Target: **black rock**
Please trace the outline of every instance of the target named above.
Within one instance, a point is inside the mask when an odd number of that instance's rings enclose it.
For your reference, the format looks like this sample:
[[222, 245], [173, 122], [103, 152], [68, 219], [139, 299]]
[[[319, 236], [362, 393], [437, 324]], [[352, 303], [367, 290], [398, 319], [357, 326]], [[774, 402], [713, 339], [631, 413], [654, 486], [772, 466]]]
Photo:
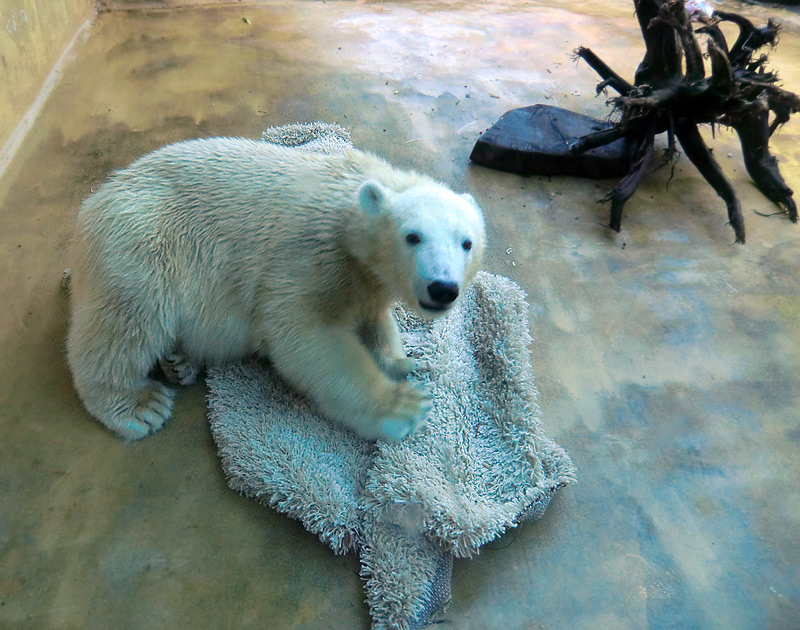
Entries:
[[474, 163], [499, 170], [528, 175], [568, 175], [595, 178], [623, 177], [629, 170], [627, 142], [624, 138], [604, 146], [576, 155], [569, 152], [568, 145], [582, 136], [613, 127], [610, 123], [557, 107], [539, 104], [508, 111], [487, 131], [479, 138], [470, 156], [470, 160]]

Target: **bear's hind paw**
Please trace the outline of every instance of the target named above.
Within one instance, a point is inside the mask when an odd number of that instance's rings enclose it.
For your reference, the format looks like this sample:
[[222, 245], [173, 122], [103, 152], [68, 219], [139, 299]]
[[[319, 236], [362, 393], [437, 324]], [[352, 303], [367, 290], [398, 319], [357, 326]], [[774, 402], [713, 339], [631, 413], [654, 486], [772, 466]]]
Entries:
[[166, 379], [171, 383], [186, 386], [193, 384], [196, 380], [198, 372], [196, 368], [184, 355], [177, 351], [174, 351], [159, 359], [159, 366]]
[[154, 383], [141, 392], [141, 398], [133, 410], [132, 415], [127, 418], [118, 418], [110, 427], [126, 440], [131, 441], [138, 440], [158, 431], [171, 416], [174, 402], [175, 391], [170, 389], [159, 383]]

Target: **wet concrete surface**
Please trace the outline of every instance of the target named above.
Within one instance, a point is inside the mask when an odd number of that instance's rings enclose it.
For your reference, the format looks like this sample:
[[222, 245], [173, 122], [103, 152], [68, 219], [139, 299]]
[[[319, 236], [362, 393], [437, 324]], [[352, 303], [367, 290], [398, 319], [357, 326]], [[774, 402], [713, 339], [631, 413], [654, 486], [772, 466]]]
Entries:
[[[320, 119], [349, 127], [356, 146], [381, 154], [397, 165], [422, 170], [474, 195], [485, 209], [491, 241], [484, 268], [510, 277], [526, 288], [532, 307], [533, 358], [547, 432], [567, 448], [579, 469], [579, 485], [562, 491], [541, 521], [508, 533], [473, 560], [457, 561], [446, 628], [471, 629], [800, 628], [800, 422], [800, 229], [782, 216], [759, 216], [777, 211], [749, 182], [733, 133], [721, 129], [708, 141], [741, 196], [748, 233], [748, 245], [735, 247], [723, 204], [684, 159], [651, 175], [627, 205], [620, 235], [606, 229], [608, 208], [596, 202], [616, 182], [514, 176], [467, 164], [476, 137], [508, 109], [543, 101], [599, 117], [608, 113], [602, 97], [594, 97], [595, 73], [569, 56], [574, 46], [587, 44], [629, 79], [643, 50], [630, 2], [514, 2], [284, 3], [102, 14], [0, 182], [1, 332], [0, 395], [0, 628], [229, 628], [368, 629], [357, 557], [337, 557], [298, 525], [227, 489], [206, 422], [203, 383], [180, 392], [174, 417], [160, 433], [137, 444], [125, 445], [86, 415], [73, 391], [62, 351], [68, 302], [59, 287], [65, 245], [79, 203], [112, 170], [170, 141], [213, 134], [258, 137], [267, 126]], [[762, 21], [774, 14], [785, 24], [773, 61], [788, 88], [800, 92], [800, 18], [794, 13], [727, 2], [719, 5]], [[800, 190], [800, 122], [795, 118], [772, 139], [788, 184]]]

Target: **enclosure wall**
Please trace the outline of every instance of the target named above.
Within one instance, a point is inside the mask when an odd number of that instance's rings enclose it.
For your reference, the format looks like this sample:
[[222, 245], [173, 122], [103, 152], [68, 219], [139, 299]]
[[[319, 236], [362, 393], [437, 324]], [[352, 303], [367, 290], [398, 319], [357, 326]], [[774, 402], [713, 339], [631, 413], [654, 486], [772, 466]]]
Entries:
[[0, 148], [4, 145], [15, 128], [35, 99], [49, 73], [83, 22], [92, 15], [95, 5], [94, 0], [0, 0], [0, 25], [3, 30], [0, 34], [0, 84]]

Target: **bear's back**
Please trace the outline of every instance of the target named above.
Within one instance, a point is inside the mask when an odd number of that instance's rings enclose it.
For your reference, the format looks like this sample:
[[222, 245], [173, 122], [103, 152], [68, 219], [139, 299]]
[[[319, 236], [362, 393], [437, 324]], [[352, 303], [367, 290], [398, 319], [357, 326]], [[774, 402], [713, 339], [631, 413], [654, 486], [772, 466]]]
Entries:
[[202, 268], [209, 282], [217, 274], [223, 283], [259, 268], [260, 274], [285, 273], [340, 263], [338, 251], [349, 228], [359, 225], [358, 188], [366, 179], [375, 179], [396, 191], [431, 180], [424, 176], [397, 170], [376, 156], [356, 150], [341, 154], [327, 155], [242, 138], [211, 138], [185, 141], [163, 147], [115, 173], [96, 193], [84, 202], [78, 217], [78, 231], [91, 257], [120, 276], [137, 277], [147, 272], [170, 278], [186, 277]]
[[246, 208], [248, 203], [257, 204], [267, 199], [290, 199], [300, 204], [317, 198], [326, 198], [329, 203], [337, 198], [325, 193], [333, 182], [347, 185], [342, 179], [348, 179], [344, 164], [347, 160], [346, 155], [331, 155], [313, 154], [297, 149], [242, 138], [209, 138], [185, 141], [164, 147], [140, 159], [125, 169], [116, 173], [113, 180], [120, 187], [144, 191], [152, 189], [198, 207], [226, 206], [231, 203], [240, 208]]

